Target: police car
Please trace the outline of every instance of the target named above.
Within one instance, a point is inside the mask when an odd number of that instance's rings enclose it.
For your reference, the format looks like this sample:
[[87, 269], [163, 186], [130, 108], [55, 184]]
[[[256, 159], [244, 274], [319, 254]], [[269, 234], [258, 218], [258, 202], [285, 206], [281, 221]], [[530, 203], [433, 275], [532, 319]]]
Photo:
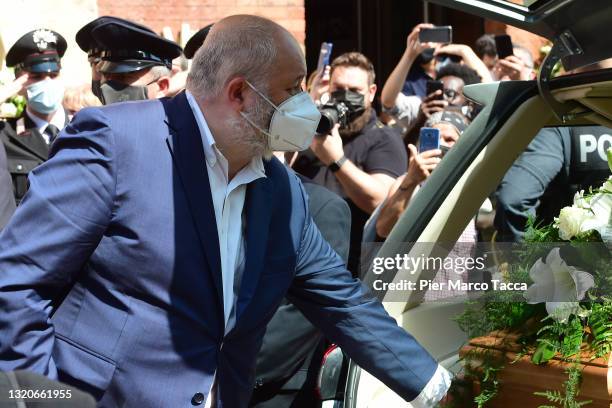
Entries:
[[[404, 242], [422, 243], [455, 242], [483, 202], [498, 186], [515, 161], [543, 128], [580, 128], [600, 126], [612, 128], [612, 69], [552, 77], [553, 67], [560, 60], [567, 72], [611, 57], [609, 26], [612, 21], [612, 2], [606, 0], [427, 0], [434, 3], [502, 22], [545, 37], [553, 42], [552, 50], [543, 63], [537, 80], [498, 82], [467, 86], [464, 90], [466, 97], [483, 105], [483, 109], [442, 161], [413, 200], [376, 256], [393, 256], [397, 243]], [[408, 331], [444, 366], [452, 371], [458, 371], [458, 351], [467, 338], [452, 318], [462, 311], [465, 302], [423, 302], [423, 291], [411, 290], [400, 303], [392, 292], [377, 292], [389, 313]], [[361, 408], [366, 407], [406, 407], [410, 406], [380, 382], [343, 356], [341, 349], [330, 349], [325, 357], [319, 378], [319, 390], [325, 407]], [[572, 149], [577, 168], [591, 160], [604, 159], [602, 152], [612, 145], [612, 136], [608, 133], [594, 134], [581, 130], [574, 137]], [[392, 281], [420, 281], [421, 271], [408, 275], [396, 270]], [[379, 276], [371, 271], [363, 279], [370, 288]]]

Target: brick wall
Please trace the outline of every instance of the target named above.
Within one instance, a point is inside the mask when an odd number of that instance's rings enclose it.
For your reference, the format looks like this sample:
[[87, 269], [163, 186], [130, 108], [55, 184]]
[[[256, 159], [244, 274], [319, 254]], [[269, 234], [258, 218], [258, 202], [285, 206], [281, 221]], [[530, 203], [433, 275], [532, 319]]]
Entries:
[[154, 31], [159, 32], [166, 26], [170, 27], [176, 41], [179, 41], [179, 34], [182, 23], [188, 23], [193, 32], [208, 24], [232, 14], [253, 14], [262, 16], [272, 19], [286, 28], [303, 44], [305, 39], [305, 23], [304, 0], [121, 0], [97, 0], [99, 15], [112, 15], [129, 19], [151, 27]]

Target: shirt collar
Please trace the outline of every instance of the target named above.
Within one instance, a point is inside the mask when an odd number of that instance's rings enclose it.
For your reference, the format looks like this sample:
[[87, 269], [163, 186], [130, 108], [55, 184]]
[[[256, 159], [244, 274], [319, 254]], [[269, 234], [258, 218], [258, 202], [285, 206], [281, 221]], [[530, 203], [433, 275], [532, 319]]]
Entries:
[[49, 124], [55, 125], [59, 130], [63, 129], [66, 123], [66, 117], [64, 109], [60, 106], [53, 116], [50, 122], [45, 121], [29, 111], [29, 109], [26, 109], [26, 113], [30, 119], [34, 124], [40, 133], [43, 134]]
[[[223, 154], [217, 149], [215, 140], [203, 114], [194, 96], [189, 91], [185, 91], [188, 102], [196, 120], [201, 136], [203, 144], [206, 161], [210, 167], [214, 167], [217, 162], [217, 152], [221, 155]], [[254, 173], [254, 178], [266, 177], [262, 158], [259, 156], [255, 156], [251, 161], [243, 170], [248, 168], [250, 170]]]

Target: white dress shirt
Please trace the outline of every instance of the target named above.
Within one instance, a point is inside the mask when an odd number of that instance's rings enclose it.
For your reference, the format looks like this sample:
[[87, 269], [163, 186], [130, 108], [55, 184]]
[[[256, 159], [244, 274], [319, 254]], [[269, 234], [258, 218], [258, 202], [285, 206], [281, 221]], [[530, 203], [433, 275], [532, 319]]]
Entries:
[[26, 113], [31, 120], [35, 125], [39, 132], [42, 136], [47, 144], [51, 143], [50, 142], [50, 138], [48, 134], [44, 133], [48, 125], [52, 124], [57, 127], [61, 131], [66, 124], [66, 115], [64, 109], [60, 106], [58, 110], [54, 114], [50, 122], [44, 120], [32, 113], [26, 108]]
[[[246, 222], [243, 211], [247, 184], [261, 177], [266, 177], [261, 157], [255, 157], [230, 180], [228, 176], [228, 161], [219, 150], [202, 112], [194, 97], [186, 90], [187, 98], [196, 120], [202, 140], [214, 210], [219, 242], [223, 292], [223, 303], [226, 335], [236, 324], [236, 306], [237, 296], [245, 266], [245, 230]], [[212, 407], [215, 379], [204, 408]]]
[[[226, 159], [216, 146], [214, 138], [197, 103], [192, 95], [186, 90], [187, 98], [196, 120], [202, 138], [219, 239], [223, 288], [225, 327], [226, 335], [235, 325], [236, 314], [235, 309], [238, 289], [245, 265], [245, 220], [243, 210], [247, 184], [261, 177], [266, 177], [261, 157], [256, 157], [246, 166], [238, 172], [232, 180], [228, 180], [228, 163]], [[436, 402], [446, 394], [451, 382], [451, 375], [444, 367], [438, 366], [437, 370], [426, 386], [411, 404], [415, 408], [434, 406]], [[206, 401], [205, 408], [211, 407], [212, 401], [212, 391]]]

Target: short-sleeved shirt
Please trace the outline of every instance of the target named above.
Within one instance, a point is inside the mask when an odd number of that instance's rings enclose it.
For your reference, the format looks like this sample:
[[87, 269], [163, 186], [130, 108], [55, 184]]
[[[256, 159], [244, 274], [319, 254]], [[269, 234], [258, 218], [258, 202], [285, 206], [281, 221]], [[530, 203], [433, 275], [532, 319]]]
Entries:
[[[372, 116], [362, 132], [349, 139], [343, 140], [345, 156], [360, 169], [368, 174], [385, 174], [391, 177], [396, 178], [406, 172], [408, 158], [401, 136], [397, 130], [383, 125], [377, 121], [376, 114], [372, 111]], [[362, 210], [347, 197], [342, 186], [333, 172], [317, 159], [310, 149], [299, 154], [293, 168], [297, 172], [311, 179], [316, 183], [323, 186], [344, 198], [347, 202], [351, 210], [351, 244], [348, 263], [349, 269], [354, 275], [358, 274], [360, 247], [363, 228], [370, 214]]]

